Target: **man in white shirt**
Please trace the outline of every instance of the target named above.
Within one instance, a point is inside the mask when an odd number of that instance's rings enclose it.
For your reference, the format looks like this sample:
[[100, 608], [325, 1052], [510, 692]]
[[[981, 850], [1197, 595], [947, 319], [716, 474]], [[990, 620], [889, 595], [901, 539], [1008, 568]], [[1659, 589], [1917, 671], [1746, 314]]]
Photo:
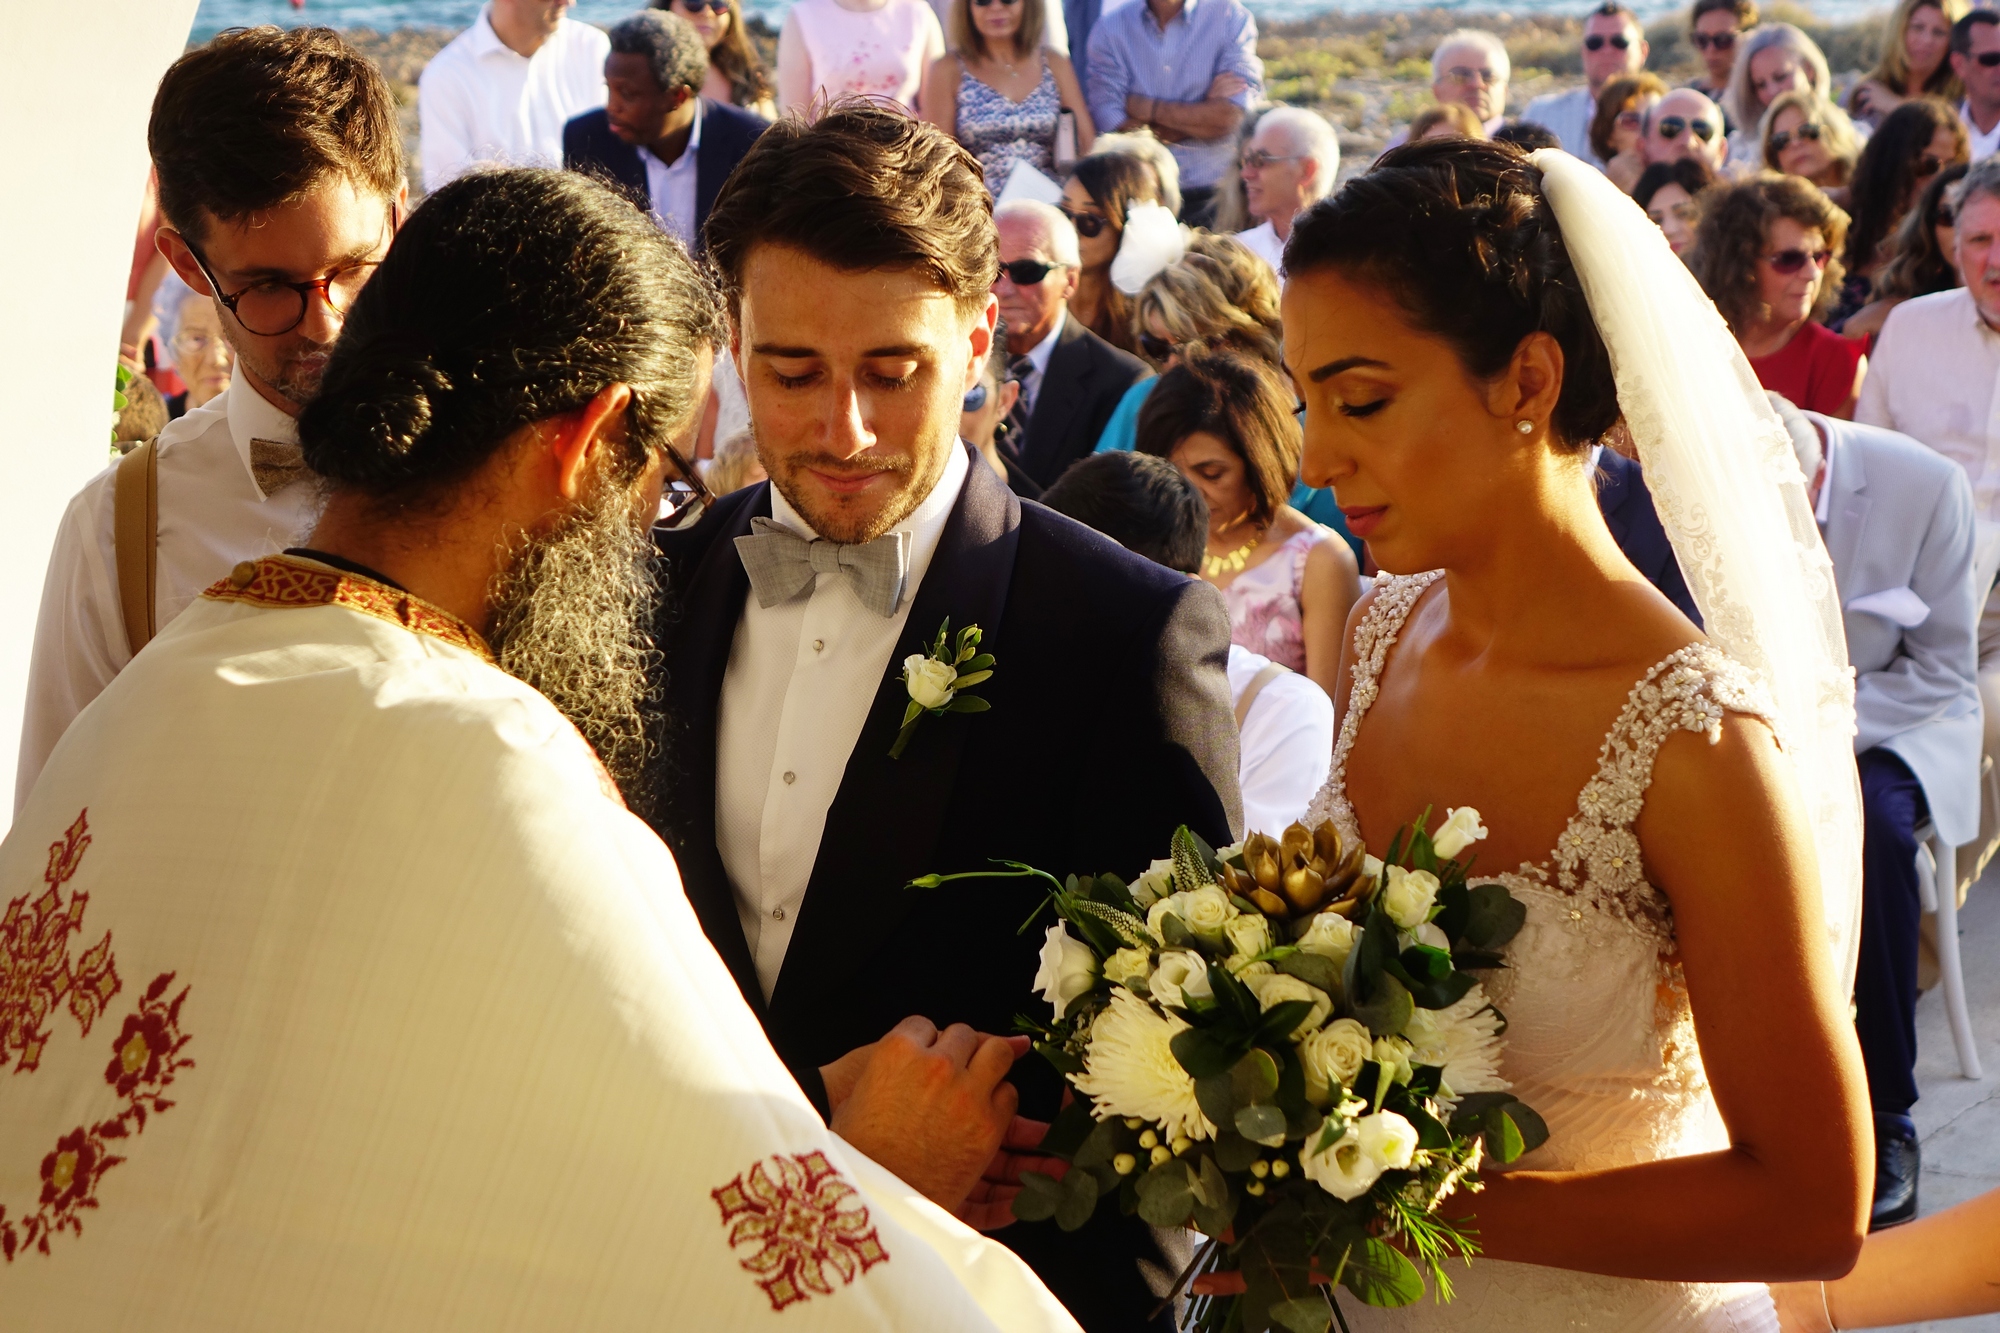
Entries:
[[1953, 24], [1949, 60], [1953, 71], [1967, 91], [1959, 110], [1969, 138], [1970, 160], [1976, 163], [2000, 151], [2000, 14], [1990, 9], [1974, 9]]
[[1582, 42], [1582, 63], [1587, 85], [1561, 93], [1544, 95], [1531, 101], [1522, 113], [1522, 119], [1542, 125], [1557, 135], [1564, 150], [1602, 170], [1606, 164], [1592, 150], [1589, 133], [1599, 93], [1611, 78], [1639, 72], [1645, 65], [1650, 50], [1642, 27], [1633, 12], [1612, 0], [1606, 0], [1585, 19]]
[[[1459, 29], [1444, 36], [1433, 50], [1431, 62], [1433, 96], [1439, 104], [1456, 102], [1465, 106], [1479, 119], [1489, 137], [1503, 124], [1512, 64], [1503, 43], [1493, 33], [1479, 29]], [[1385, 150], [1408, 142], [1407, 125], [1388, 140]]]
[[[211, 299], [236, 361], [229, 389], [166, 428], [150, 451], [98, 474], [72, 501], [58, 529], [38, 617], [16, 780], [17, 810], [67, 726], [154, 634], [236, 563], [289, 546], [308, 525], [315, 497], [299, 457], [293, 418], [314, 392], [349, 303], [385, 253], [404, 205], [406, 187], [393, 97], [374, 65], [326, 29], [231, 32], [182, 57], [163, 78], [148, 131], [163, 217], [157, 245], [197, 296]], [[140, 481], [136, 528], [116, 537], [117, 491]], [[155, 472], [154, 539], [148, 544], [143, 484], [146, 472]], [[137, 575], [121, 596], [121, 570]]]
[[565, 17], [575, 0], [489, 0], [473, 23], [434, 56], [419, 78], [420, 143], [424, 186], [427, 192], [480, 165], [562, 165], [564, 125], [577, 115], [606, 103], [604, 64], [610, 45], [603, 31]]
[[1236, 239], [1264, 259], [1276, 273], [1282, 269], [1282, 252], [1295, 216], [1332, 192], [1340, 169], [1339, 138], [1325, 118], [1307, 108], [1277, 107], [1263, 113], [1241, 156], [1241, 174], [1248, 211], [1260, 225], [1236, 234]]

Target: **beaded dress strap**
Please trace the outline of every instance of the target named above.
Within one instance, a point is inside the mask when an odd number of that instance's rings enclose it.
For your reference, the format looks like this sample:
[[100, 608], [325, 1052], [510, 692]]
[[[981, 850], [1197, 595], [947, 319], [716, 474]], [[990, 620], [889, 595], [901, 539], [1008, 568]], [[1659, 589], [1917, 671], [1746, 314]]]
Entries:
[[1376, 581], [1373, 601], [1355, 633], [1349, 693], [1330, 768], [1328, 790], [1344, 794], [1345, 764], [1363, 717], [1379, 693], [1379, 678], [1389, 653], [1414, 606], [1430, 586], [1445, 575], [1442, 569], [1405, 576], [1390, 576]]

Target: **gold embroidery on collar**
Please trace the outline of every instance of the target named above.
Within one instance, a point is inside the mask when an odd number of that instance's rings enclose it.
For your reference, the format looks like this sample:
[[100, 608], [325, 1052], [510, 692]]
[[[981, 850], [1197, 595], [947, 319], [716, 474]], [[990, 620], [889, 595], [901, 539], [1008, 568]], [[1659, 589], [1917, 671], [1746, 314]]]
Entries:
[[431, 637], [472, 652], [491, 664], [497, 660], [481, 634], [460, 619], [441, 608], [385, 584], [297, 558], [278, 555], [241, 563], [229, 575], [208, 588], [202, 596], [219, 601], [235, 601], [275, 609], [337, 605], [398, 625], [414, 633]]

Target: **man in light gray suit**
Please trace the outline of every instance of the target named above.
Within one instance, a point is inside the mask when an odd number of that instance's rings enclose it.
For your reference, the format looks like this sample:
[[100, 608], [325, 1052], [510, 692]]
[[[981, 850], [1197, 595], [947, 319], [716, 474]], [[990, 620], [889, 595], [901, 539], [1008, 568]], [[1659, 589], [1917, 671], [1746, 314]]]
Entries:
[[1878, 1160], [1871, 1230], [1914, 1218], [1919, 1161], [1913, 1122], [1916, 978], [1920, 913], [1915, 831], [1928, 817], [1949, 845], [1972, 841], [1979, 825], [1978, 779], [1983, 733], [1977, 678], [1976, 625], [1984, 591], [1973, 588], [1975, 525], [1971, 486], [1962, 468], [1906, 435], [1798, 410], [1773, 395], [1793, 439], [1835, 571], [1856, 685], [1857, 756], [1864, 806], [1864, 907], [1855, 995], [1857, 1033], [1863, 1051], [1875, 1120]]

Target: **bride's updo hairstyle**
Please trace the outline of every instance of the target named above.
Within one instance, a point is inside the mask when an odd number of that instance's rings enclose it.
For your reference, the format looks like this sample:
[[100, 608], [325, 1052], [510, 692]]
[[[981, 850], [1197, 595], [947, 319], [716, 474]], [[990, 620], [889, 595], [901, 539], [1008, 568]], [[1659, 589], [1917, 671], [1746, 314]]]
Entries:
[[1504, 371], [1524, 338], [1537, 331], [1551, 335], [1563, 353], [1563, 380], [1551, 426], [1556, 442], [1567, 451], [1582, 452], [1600, 439], [1620, 417], [1610, 361], [1541, 184], [1541, 172], [1510, 144], [1439, 138], [1401, 146], [1296, 220], [1283, 259], [1290, 278], [1325, 266], [1390, 295], [1417, 329], [1448, 342], [1472, 378], [1487, 381]]
[[700, 406], [695, 397], [697, 352], [722, 340], [720, 309], [713, 288], [679, 245], [631, 203], [585, 176], [551, 170], [517, 169], [464, 176], [430, 195], [403, 226], [382, 264], [351, 307], [316, 397], [300, 415], [299, 433], [306, 463], [339, 490], [356, 490], [391, 508], [436, 501], [489, 461], [521, 427], [580, 409], [612, 382], [632, 387], [625, 449], [613, 461], [612, 481], [627, 484], [644, 469], [648, 451], [673, 439]]

